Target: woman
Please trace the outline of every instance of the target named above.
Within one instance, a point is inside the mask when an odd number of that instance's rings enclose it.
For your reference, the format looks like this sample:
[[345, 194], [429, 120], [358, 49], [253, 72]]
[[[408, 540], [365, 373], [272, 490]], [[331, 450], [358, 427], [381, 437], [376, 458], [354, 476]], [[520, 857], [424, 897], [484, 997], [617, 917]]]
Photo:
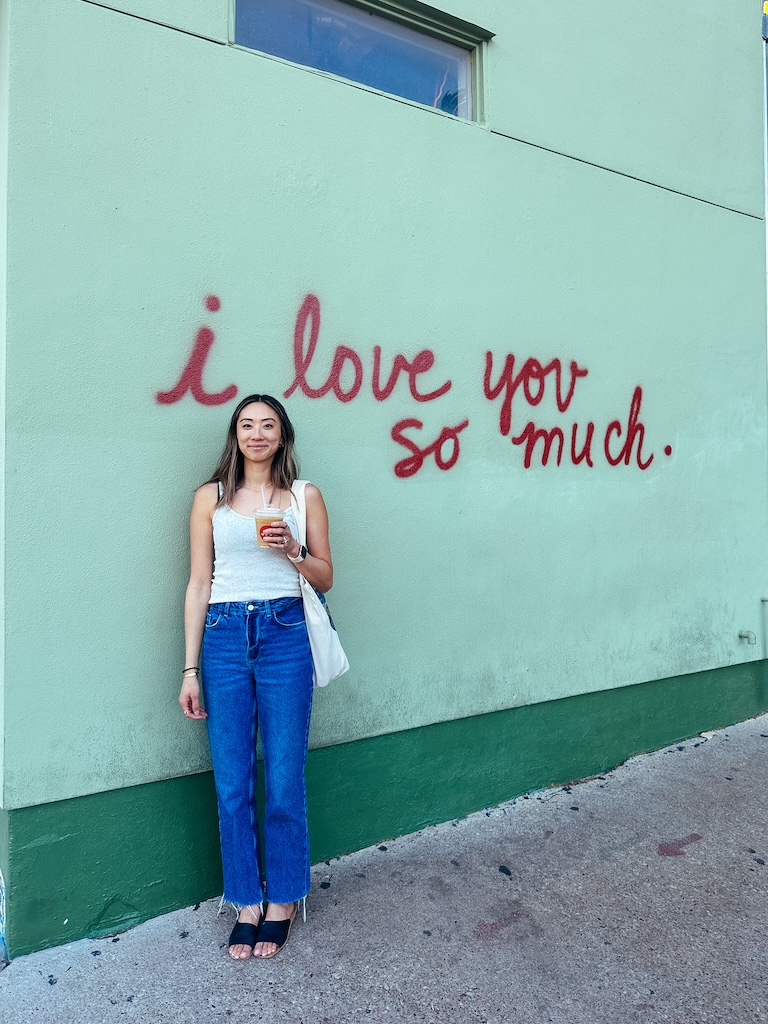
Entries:
[[[196, 491], [191, 514], [191, 571], [185, 599], [185, 665], [179, 702], [186, 717], [207, 722], [218, 802], [225, 899], [241, 909], [229, 941], [229, 956], [238, 959], [273, 957], [285, 943], [298, 906], [309, 890], [309, 853], [304, 774], [312, 697], [313, 665], [304, 618], [299, 572], [319, 591], [328, 592], [333, 582], [327, 512], [318, 488], [306, 485], [306, 547], [300, 546], [291, 505], [291, 486], [299, 473], [294, 450], [294, 429], [282, 404], [268, 395], [250, 395], [241, 401], [231, 417], [224, 450], [212, 479]], [[258, 820], [255, 800], [256, 730], [261, 729], [266, 789], [263, 819], [267, 908], [260, 869]], [[252, 509], [265, 501], [286, 513], [261, 532], [269, 547], [258, 547]], [[206, 710], [200, 705], [201, 668]]]

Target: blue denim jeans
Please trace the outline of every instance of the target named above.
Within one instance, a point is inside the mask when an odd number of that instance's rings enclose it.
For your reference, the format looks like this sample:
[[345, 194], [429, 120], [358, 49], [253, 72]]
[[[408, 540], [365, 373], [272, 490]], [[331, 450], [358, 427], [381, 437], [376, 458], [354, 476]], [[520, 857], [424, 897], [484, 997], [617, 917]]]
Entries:
[[[240, 905], [261, 903], [265, 893], [271, 902], [286, 903], [302, 899], [309, 891], [310, 873], [305, 780], [304, 776], [312, 699], [313, 666], [301, 598], [289, 597], [266, 601], [211, 603], [206, 618], [201, 666], [209, 737], [218, 805], [225, 900]], [[262, 884], [256, 793], [256, 729], [261, 731], [266, 789], [266, 800], [263, 819], [266, 886]]]

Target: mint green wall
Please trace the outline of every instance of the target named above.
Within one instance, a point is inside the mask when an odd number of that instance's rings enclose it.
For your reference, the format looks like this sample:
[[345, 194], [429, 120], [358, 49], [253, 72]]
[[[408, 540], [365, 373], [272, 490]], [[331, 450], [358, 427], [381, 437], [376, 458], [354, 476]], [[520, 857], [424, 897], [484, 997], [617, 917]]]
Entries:
[[643, 0], [642, 4], [623, 0], [585, 0], [573, 5], [543, 4], [537, 0], [463, 1], [460, 6], [466, 17], [504, 25], [493, 41], [491, 65], [491, 120], [493, 129], [675, 190], [759, 216], [763, 216], [762, 127], [762, 91], [759, 79], [762, 56], [759, 4], [746, 0], [705, 4], [692, 0]]
[[[489, 127], [467, 123], [193, 35], [216, 33], [223, 4], [185, 5], [153, 5], [184, 33], [79, 0], [12, 0], [9, 194], [5, 806], [20, 807], [202, 770], [208, 765], [204, 730], [181, 719], [175, 702], [181, 661], [181, 604], [187, 561], [186, 523], [192, 488], [212, 470], [232, 404], [208, 409], [190, 399], [158, 406], [154, 394], [174, 386], [201, 324], [217, 332], [204, 375], [205, 387], [283, 392], [291, 382], [293, 320], [306, 293], [319, 295], [323, 319], [311, 383], [322, 384], [336, 344], [352, 345], [363, 357], [366, 380], [355, 401], [290, 397], [306, 476], [321, 485], [331, 510], [337, 579], [331, 603], [354, 669], [317, 700], [311, 743], [318, 746], [765, 657], [766, 481], [764, 226], [761, 216], [761, 53], [742, 3], [718, 41], [717, 80], [691, 84], [713, 58], [709, 28], [699, 39], [687, 11], [650, 6], [642, 30], [598, 47], [598, 16], [618, 18], [611, 5], [586, 4], [573, 34], [533, 4], [458, 3], [450, 9], [498, 33], [489, 50]], [[535, 408], [515, 396], [515, 424], [569, 425], [596, 422], [594, 464], [523, 468], [522, 450], [498, 431], [499, 404], [482, 395], [483, 358], [489, 347], [497, 354], [496, 377], [506, 352], [589, 367], [566, 414], [556, 409], [550, 388]], [[389, 437], [394, 423], [410, 416], [423, 421], [425, 440], [468, 417], [457, 464], [444, 473], [430, 459], [416, 476], [397, 480], [392, 466], [408, 453]], [[382, 346], [386, 374], [395, 353], [434, 349], [437, 365], [418, 382], [425, 392], [451, 378], [452, 391], [435, 402], [415, 403], [403, 378], [388, 401], [374, 402], [369, 384], [372, 346]], [[610, 420], [626, 421], [634, 388], [643, 387], [644, 453], [656, 455], [648, 470], [606, 464], [601, 441]], [[570, 70], [567, 83], [546, 76], [545, 35]], [[543, 49], [537, 89], [518, 80]], [[633, 111], [636, 130], [616, 131], [624, 109]], [[223, 303], [215, 314], [202, 306], [209, 292]], [[754, 647], [737, 638], [743, 628], [758, 635]]]
[[[5, 482], [5, 363], [6, 341], [6, 282], [8, 129], [9, 33], [8, 0], [0, 0], [0, 478]], [[0, 628], [0, 808], [2, 804], [4, 769], [5, 760], [4, 756], [5, 656], [5, 638], [4, 629]], [[0, 579], [4, 581], [5, 575], [5, 485], [0, 487]], [[4, 585], [0, 585], [0, 623], [4, 623]], [[0, 864], [0, 890], [2, 887], [2, 868]], [[3, 845], [0, 831], [0, 851]], [[0, 899], [0, 917], [2, 908]]]
[[[585, 0], [569, 7], [526, 0], [442, 0], [438, 8], [496, 33], [487, 56], [488, 122], [493, 131], [732, 208], [763, 216], [762, 133], [762, 99], [755, 79], [762, 56], [760, 14], [752, 0], [703, 5], [695, 0], [647, 0], [643, 3]], [[105, 6], [224, 42], [231, 32], [231, 0], [102, 0]]]
[[122, 0], [122, 2], [110, 2], [110, 0], [98, 0], [102, 6], [159, 24], [222, 42], [226, 42], [229, 34], [230, 12], [230, 0]]

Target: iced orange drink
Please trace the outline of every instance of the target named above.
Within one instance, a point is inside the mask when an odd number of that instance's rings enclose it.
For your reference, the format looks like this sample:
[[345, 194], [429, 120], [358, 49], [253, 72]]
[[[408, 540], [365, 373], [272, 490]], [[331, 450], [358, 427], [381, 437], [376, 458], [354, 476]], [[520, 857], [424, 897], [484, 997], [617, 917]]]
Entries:
[[276, 507], [267, 505], [254, 509], [253, 514], [255, 521], [256, 531], [258, 546], [263, 547], [270, 547], [269, 541], [264, 538], [264, 531], [268, 529], [273, 522], [284, 520], [286, 510], [282, 510]]

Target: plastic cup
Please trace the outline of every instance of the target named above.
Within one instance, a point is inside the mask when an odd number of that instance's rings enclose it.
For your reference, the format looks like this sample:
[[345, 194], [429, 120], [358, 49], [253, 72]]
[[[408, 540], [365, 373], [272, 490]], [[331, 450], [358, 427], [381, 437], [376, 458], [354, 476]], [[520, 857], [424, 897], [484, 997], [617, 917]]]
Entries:
[[282, 510], [276, 507], [267, 505], [259, 507], [253, 510], [253, 514], [255, 521], [256, 533], [258, 546], [267, 548], [271, 546], [267, 540], [263, 537], [263, 532], [270, 527], [273, 522], [284, 520], [285, 515], [287, 510]]

